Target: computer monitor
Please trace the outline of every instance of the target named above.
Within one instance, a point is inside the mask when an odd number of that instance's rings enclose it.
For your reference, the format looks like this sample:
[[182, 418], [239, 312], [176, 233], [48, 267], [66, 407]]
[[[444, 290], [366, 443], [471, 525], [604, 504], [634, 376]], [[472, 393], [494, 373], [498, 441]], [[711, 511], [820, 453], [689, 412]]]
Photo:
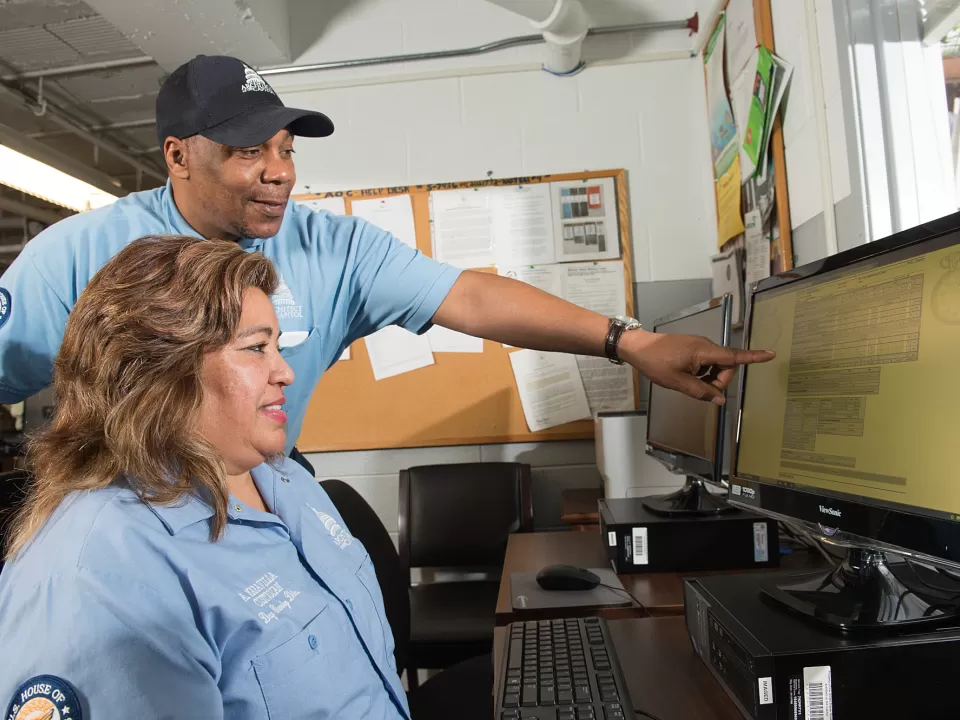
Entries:
[[960, 568], [960, 346], [960, 212], [763, 281], [751, 289], [745, 336], [746, 347], [777, 350], [775, 361], [745, 367], [741, 374], [730, 501], [743, 507], [793, 522], [848, 550], [842, 566], [827, 574], [798, 578], [765, 588], [766, 593], [793, 609], [842, 629], [884, 627], [956, 619], [960, 582], [945, 568]]
[[[651, 384], [648, 402], [646, 452], [673, 472], [687, 475], [687, 483], [680, 491], [666, 495], [643, 498], [643, 505], [652, 512], [667, 515], [712, 514], [736, 510], [722, 498], [709, 493], [704, 483], [709, 482], [720, 485], [723, 463], [724, 411], [719, 405], [691, 398], [681, 393]], [[651, 329], [657, 333], [673, 333], [704, 336], [721, 346], [729, 342], [731, 323], [732, 299], [729, 294], [658, 319]]]

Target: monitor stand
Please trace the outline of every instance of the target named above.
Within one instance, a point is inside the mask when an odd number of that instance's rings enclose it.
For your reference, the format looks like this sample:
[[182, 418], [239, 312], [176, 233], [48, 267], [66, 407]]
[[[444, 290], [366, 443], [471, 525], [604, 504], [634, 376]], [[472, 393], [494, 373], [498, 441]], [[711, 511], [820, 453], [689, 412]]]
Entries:
[[726, 500], [710, 493], [704, 480], [698, 477], [688, 476], [686, 483], [680, 490], [670, 494], [657, 496], [649, 496], [642, 498], [642, 504], [646, 509], [655, 514], [671, 516], [706, 516], [729, 512], [734, 512], [738, 509], [728, 504]]
[[861, 548], [848, 548], [846, 557], [841, 565], [830, 571], [789, 577], [779, 582], [773, 581], [762, 589], [765, 595], [797, 612], [815, 619], [823, 624], [846, 631], [887, 628], [904, 631], [915, 625], [928, 626], [933, 623], [946, 623], [960, 619], [960, 581], [903, 559], [888, 561], [887, 554], [881, 551]]

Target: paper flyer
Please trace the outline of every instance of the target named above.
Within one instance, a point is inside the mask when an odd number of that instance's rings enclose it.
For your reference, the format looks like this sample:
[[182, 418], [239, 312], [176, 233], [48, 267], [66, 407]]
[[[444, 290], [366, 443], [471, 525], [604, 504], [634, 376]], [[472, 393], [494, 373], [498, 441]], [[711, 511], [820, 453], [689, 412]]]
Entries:
[[352, 214], [365, 220], [379, 228], [388, 232], [408, 246], [416, 249], [416, 233], [411, 198], [406, 194], [377, 198], [354, 200], [352, 204]]
[[714, 297], [720, 297], [726, 294], [732, 294], [732, 323], [736, 325], [743, 321], [744, 297], [743, 286], [740, 269], [741, 263], [741, 250], [736, 247], [727, 252], [715, 256], [711, 259], [712, 265], [712, 289]]
[[576, 360], [573, 356], [565, 354], [520, 350], [509, 355], [525, 418], [530, 431], [535, 432], [591, 416], [587, 399]]
[[716, 189], [718, 220], [718, 247], [721, 247], [732, 238], [744, 232], [744, 226], [741, 214], [741, 197], [740, 160], [738, 155], [734, 153], [734, 160], [725, 174], [715, 182]]
[[335, 197], [316, 198], [308, 200], [296, 201], [300, 204], [314, 211], [327, 211], [336, 215], [344, 215], [346, 214], [344, 197]]
[[614, 178], [600, 178], [598, 179], [552, 183], [555, 249], [555, 257], [557, 262], [615, 259], [620, 257], [619, 227], [616, 202]]
[[555, 248], [554, 227], [551, 217], [551, 187], [544, 183], [498, 188], [493, 190], [494, 255], [497, 266], [549, 264], [555, 262]]
[[492, 266], [495, 262], [494, 252], [493, 195], [489, 189], [463, 189], [430, 192], [430, 207], [433, 256], [436, 260], [465, 269]]
[[737, 134], [732, 110], [725, 90], [723, 64], [724, 56], [724, 33], [726, 22], [726, 14], [722, 13], [713, 34], [708, 42], [704, 52], [709, 123], [712, 153], [716, 178], [722, 177], [730, 167], [737, 155], [736, 140]]
[[770, 272], [770, 244], [764, 230], [760, 209], [754, 209], [747, 212], [745, 216], [745, 246], [746, 258], [745, 283], [747, 287], [769, 276]]

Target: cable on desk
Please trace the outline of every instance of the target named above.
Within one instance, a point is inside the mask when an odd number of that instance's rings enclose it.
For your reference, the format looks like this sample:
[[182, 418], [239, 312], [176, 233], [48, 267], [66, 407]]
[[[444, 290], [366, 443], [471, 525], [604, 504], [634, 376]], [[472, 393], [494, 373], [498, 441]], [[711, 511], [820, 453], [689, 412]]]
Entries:
[[651, 720], [662, 720], [654, 715], [645, 711], [639, 709], [635, 709], [635, 713], [640, 716], [648, 718]]
[[599, 587], [607, 588], [616, 592], [623, 592], [628, 596], [643, 610], [647, 617], [652, 617], [652, 615], [642, 602], [641, 602], [629, 591], [624, 588], [620, 588], [609, 585], [600, 582]]

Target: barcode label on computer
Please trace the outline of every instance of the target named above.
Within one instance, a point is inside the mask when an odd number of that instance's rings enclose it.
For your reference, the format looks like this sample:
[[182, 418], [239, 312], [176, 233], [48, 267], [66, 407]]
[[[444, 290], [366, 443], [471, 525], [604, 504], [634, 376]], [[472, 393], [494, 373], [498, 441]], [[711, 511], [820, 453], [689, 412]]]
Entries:
[[645, 565], [649, 564], [648, 551], [647, 527], [632, 527], [633, 561], [634, 565]]
[[831, 666], [819, 666], [817, 667], [805, 667], [803, 671], [804, 693], [804, 720], [833, 720], [832, 705]]
[[615, 548], [617, 539], [615, 531], [608, 531], [608, 545]]
[[756, 563], [764, 563], [769, 561], [767, 523], [765, 522], [755, 522], [753, 525], [754, 549], [754, 558]]

